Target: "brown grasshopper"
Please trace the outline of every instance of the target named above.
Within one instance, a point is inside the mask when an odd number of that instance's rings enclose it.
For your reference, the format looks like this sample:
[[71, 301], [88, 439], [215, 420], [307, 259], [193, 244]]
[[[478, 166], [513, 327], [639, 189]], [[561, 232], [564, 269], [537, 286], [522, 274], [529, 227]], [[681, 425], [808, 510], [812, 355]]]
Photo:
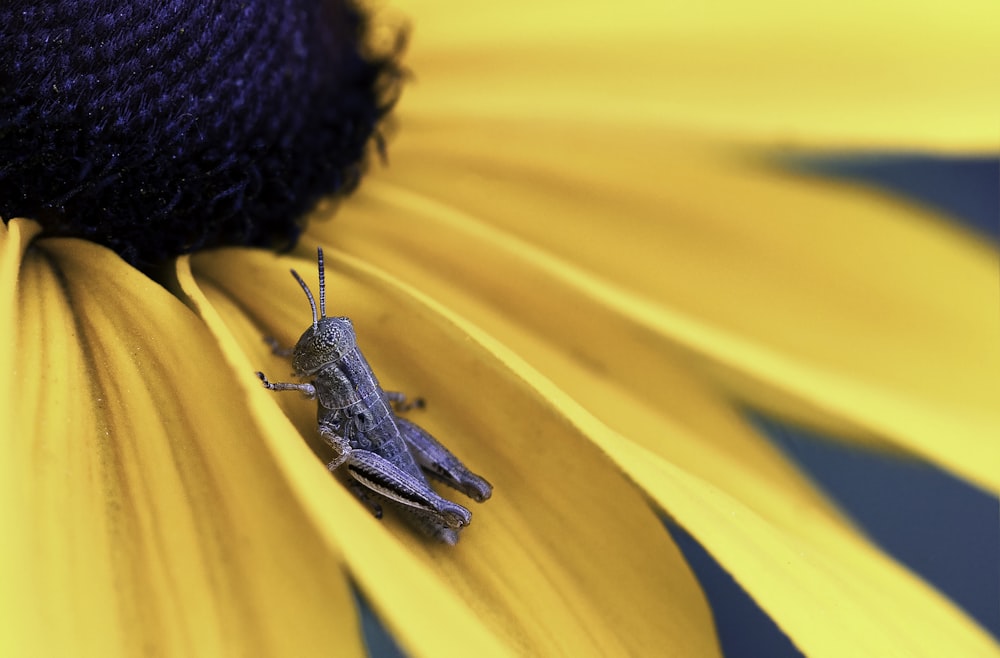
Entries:
[[355, 332], [349, 317], [326, 317], [325, 294], [325, 274], [323, 251], [318, 248], [320, 313], [318, 318], [315, 300], [308, 286], [295, 270], [290, 271], [306, 294], [312, 310], [312, 324], [301, 336], [294, 348], [280, 348], [273, 340], [268, 339], [275, 354], [292, 356], [296, 376], [306, 381], [302, 383], [270, 382], [261, 371], [256, 373], [267, 389], [274, 391], [297, 390], [318, 401], [318, 432], [337, 456], [327, 465], [332, 472], [343, 465], [351, 478], [349, 488], [379, 519], [382, 515], [380, 502], [387, 502], [398, 508], [406, 520], [429, 536], [449, 544], [456, 544], [461, 529], [471, 522], [471, 513], [464, 507], [441, 497], [429, 487], [428, 475], [481, 503], [491, 496], [492, 486], [483, 478], [473, 473], [435, 438], [415, 424], [397, 415], [392, 403], [401, 411], [420, 404], [406, 405], [406, 395], [384, 391], [358, 346]]

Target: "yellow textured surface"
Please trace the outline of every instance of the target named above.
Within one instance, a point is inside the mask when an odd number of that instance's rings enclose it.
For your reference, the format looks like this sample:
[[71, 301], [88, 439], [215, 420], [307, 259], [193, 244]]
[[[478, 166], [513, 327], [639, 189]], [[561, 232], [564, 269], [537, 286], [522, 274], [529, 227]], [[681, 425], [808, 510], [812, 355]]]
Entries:
[[990, 0], [973, 0], [957, 4], [895, 0], [876, 2], [801, 3], [793, 0], [684, 2], [677, 0], [636, 0], [614, 4], [596, 0], [514, 1], [499, 3], [459, 3], [452, 0], [405, 0], [393, 4], [414, 21], [411, 64], [417, 81], [407, 93], [406, 108], [412, 115], [434, 119], [463, 117], [574, 120], [590, 125], [630, 125], [651, 131], [664, 126], [711, 133], [727, 140], [834, 148], [996, 151], [1000, 146], [1000, 133], [995, 110], [1000, 104], [1000, 89], [993, 74], [1000, 66], [1000, 5]]
[[14, 301], [15, 313], [3, 315], [5, 389], [0, 399], [0, 414], [7, 426], [0, 465], [0, 517], [8, 530], [0, 544], [3, 586], [0, 590], [0, 654], [13, 655], [328, 655], [333, 636], [340, 655], [363, 655], [354, 605], [340, 564], [303, 513], [267, 451], [257, 445], [262, 428], [248, 415], [245, 388], [234, 382], [220, 350], [195, 316], [177, 299], [103, 248], [76, 240], [44, 240], [20, 259], [18, 236], [32, 225], [16, 219], [0, 238], [4, 267], [0, 298]]

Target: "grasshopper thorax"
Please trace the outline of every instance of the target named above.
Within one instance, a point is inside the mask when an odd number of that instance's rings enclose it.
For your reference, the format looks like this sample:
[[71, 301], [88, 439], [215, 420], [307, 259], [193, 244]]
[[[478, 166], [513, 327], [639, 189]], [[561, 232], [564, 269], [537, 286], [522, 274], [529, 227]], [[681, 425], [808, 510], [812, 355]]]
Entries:
[[350, 319], [346, 317], [327, 317], [325, 305], [325, 269], [322, 248], [317, 248], [320, 305], [318, 314], [315, 300], [308, 286], [295, 270], [290, 271], [307, 296], [312, 312], [312, 324], [302, 335], [294, 348], [293, 357], [293, 365], [298, 376], [308, 376], [314, 374], [329, 364], [339, 362], [348, 353], [356, 349], [356, 335]]

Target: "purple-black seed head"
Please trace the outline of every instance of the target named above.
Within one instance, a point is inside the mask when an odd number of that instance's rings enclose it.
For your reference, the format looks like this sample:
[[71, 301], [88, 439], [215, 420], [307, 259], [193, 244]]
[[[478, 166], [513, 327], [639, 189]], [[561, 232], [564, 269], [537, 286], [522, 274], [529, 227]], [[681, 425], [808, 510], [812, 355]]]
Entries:
[[302, 215], [322, 196], [348, 192], [358, 183], [369, 142], [393, 100], [400, 72], [393, 58], [365, 54], [366, 20], [352, 0], [14, 0], [0, 3], [0, 218], [28, 217], [40, 220], [48, 234], [82, 237], [111, 247], [132, 263], [146, 267], [187, 252], [218, 245], [290, 246], [302, 229]]

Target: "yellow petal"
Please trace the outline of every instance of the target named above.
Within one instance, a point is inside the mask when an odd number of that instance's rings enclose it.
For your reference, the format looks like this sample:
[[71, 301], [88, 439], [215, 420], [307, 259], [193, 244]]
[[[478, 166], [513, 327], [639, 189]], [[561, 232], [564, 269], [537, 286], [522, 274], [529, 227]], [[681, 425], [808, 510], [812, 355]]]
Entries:
[[991, 74], [1000, 67], [1000, 6], [990, 0], [967, 1], [958, 8], [946, 3], [915, 3], [904, 0], [823, 4], [776, 0], [748, 3], [731, 0], [692, 3], [666, 0], [637, 0], [623, 5], [597, 1], [465, 3], [448, 0], [404, 0], [398, 4], [414, 20], [413, 48], [406, 61], [418, 80], [405, 91], [405, 112], [412, 117], [441, 119], [465, 116], [533, 120], [579, 121], [582, 127], [612, 123], [656, 130], [666, 126], [708, 132], [731, 139], [873, 149], [912, 148], [991, 150], [1000, 145], [995, 108], [1000, 106], [1000, 89]]
[[[700, 271], [684, 271], [717, 242], [726, 246], [730, 233], [708, 234], [709, 221], [724, 222], [724, 217], [684, 215], [682, 204], [663, 204], [674, 211], [667, 217], [636, 216], [641, 206], [622, 203], [621, 215], [615, 215], [607, 190], [618, 190], [623, 181], [590, 175], [576, 185], [562, 179], [562, 170], [544, 168], [552, 145], [543, 138], [534, 167], [508, 167], [502, 132], [479, 159], [467, 152], [456, 158], [429, 148], [408, 150], [406, 137], [399, 141], [393, 168], [383, 176], [401, 183], [373, 181], [328, 224], [313, 224], [312, 233], [371, 263], [383, 264], [446, 307], [466, 331], [512, 365], [522, 357], [535, 367], [516, 366], [526, 381], [538, 382], [537, 369], [560, 388], [543, 387], [543, 396], [562, 403], [571, 418], [714, 554], [809, 655], [873, 655], [909, 640], [902, 636], [906, 619], [943, 620], [926, 624], [926, 656], [955, 644], [983, 654], [993, 649], [986, 635], [941, 596], [881, 554], [835, 512], [762, 438], [751, 433], [720, 397], [702, 353], [676, 335], [659, 332], [624, 303], [638, 295], [624, 285], [615, 286], [576, 265], [571, 258], [623, 277], [635, 289], [665, 287], [660, 278], [646, 282], [641, 275], [682, 278], [674, 283], [689, 303], [744, 304], [737, 285], [735, 297], [713, 290], [720, 299], [699, 300], [695, 293], [712, 265], [724, 267], [729, 261], [710, 260]], [[720, 503], [753, 521], [718, 529]], [[678, 468], [688, 474], [684, 488], [668, 487], [658, 480]], [[673, 235], [704, 250], [693, 254], [666, 244]], [[462, 134], [456, 150], [477, 150], [472, 134]], [[567, 176], [580, 176], [587, 163], [566, 163]], [[700, 176], [707, 175], [692, 156], [682, 160]], [[787, 575], [782, 570], [790, 553], [799, 555]], [[590, 418], [576, 405], [583, 405], [602, 422]], [[864, 632], [843, 635], [845, 626]], [[538, 192], [538, 180], [550, 194]], [[514, 231], [533, 236], [522, 240]]]
[[[330, 527], [329, 533], [343, 535], [344, 550], [354, 576], [389, 569], [383, 547], [389, 536], [407, 544], [424, 569], [434, 571], [441, 590], [453, 593], [516, 653], [538, 655], [645, 655], [662, 652], [688, 656], [718, 653], [710, 616], [699, 587], [677, 550], [642, 497], [561, 414], [506, 367], [474, 343], [419, 292], [376, 269], [340, 256], [331, 248], [328, 256], [328, 312], [352, 317], [363, 348], [385, 387], [425, 397], [430, 408], [414, 418], [446, 443], [473, 468], [495, 484], [494, 497], [474, 510], [474, 520], [455, 549], [426, 543], [388, 517], [383, 537], [354, 538], [354, 526]], [[268, 355], [259, 335], [272, 332], [282, 343], [291, 344], [310, 321], [306, 300], [287, 272], [290, 263], [302, 274], [314, 268], [308, 249], [304, 259], [294, 261], [259, 252], [228, 251], [193, 259], [197, 281], [245, 351], [278, 375], [290, 366]], [[410, 619], [421, 610], [438, 610], [428, 603], [427, 592], [384, 583], [365, 592], [404, 645], [417, 652], [427, 645], [429, 634], [460, 633], [464, 623], [449, 610], [417, 629]], [[280, 400], [305, 436], [315, 435], [315, 406], [290, 395]], [[302, 493], [322, 502], [338, 485], [328, 477]], [[306, 453], [297, 437], [275, 437]], [[316, 472], [322, 472], [322, 462], [309, 454]], [[246, 316], [256, 321], [256, 330], [244, 326]]]
[[4, 337], [2, 414], [6, 433], [0, 465], [0, 514], [5, 532], [0, 547], [3, 586], [0, 590], [0, 652], [4, 655], [327, 655], [332, 641], [343, 655], [363, 655], [352, 596], [335, 554], [318, 537], [266, 453], [256, 448], [259, 431], [247, 414], [245, 396], [227, 380], [226, 362], [198, 319], [174, 297], [103, 248], [78, 240], [41, 240], [20, 257], [24, 238], [38, 229], [17, 220], [0, 232]]
[[[392, 166], [369, 184], [380, 196], [393, 195], [393, 207], [369, 211], [380, 218], [354, 220], [347, 214], [329, 225], [329, 240], [353, 239], [355, 225], [384, 251], [434, 250], [422, 257], [452, 275], [470, 267], [507, 304], [521, 299], [500, 288], [513, 286], [507, 272], [523, 266], [525, 281], [552, 281], [597, 306], [610, 306], [632, 329], [594, 327], [600, 336], [581, 334], [575, 329], [586, 317], [577, 303], [560, 312], [550, 306], [571, 293], [553, 292], [530, 311], [516, 311], [550, 335], [563, 337], [568, 351], [584, 354], [612, 350], [623, 330], [682, 349], [693, 367], [750, 403], [828, 431], [914, 452], [994, 491], [1000, 490], [1000, 444], [987, 438], [1000, 435], [1000, 392], [994, 384], [1000, 367], [1000, 317], [995, 316], [997, 250], [930, 212], [861, 189], [785, 174], [746, 154], [737, 154], [675, 136], [659, 139], [618, 130], [581, 133], [552, 124], [512, 128], [493, 123], [490, 132], [462, 124], [419, 124], [394, 144]], [[446, 230], [491, 245], [487, 254], [462, 263], [468, 249], [431, 236]], [[642, 373], [649, 357], [616, 357], [613, 366]], [[351, 231], [333, 233], [350, 220]], [[419, 221], [402, 216], [416, 211]]]
[[941, 595], [892, 560], [869, 547], [860, 536], [851, 536], [804, 517], [797, 532], [776, 527], [751, 508], [709, 483], [627, 442], [606, 436], [621, 464], [694, 535], [722, 562], [808, 656], [876, 655], [881, 656], [1000, 656], [1000, 645]]

